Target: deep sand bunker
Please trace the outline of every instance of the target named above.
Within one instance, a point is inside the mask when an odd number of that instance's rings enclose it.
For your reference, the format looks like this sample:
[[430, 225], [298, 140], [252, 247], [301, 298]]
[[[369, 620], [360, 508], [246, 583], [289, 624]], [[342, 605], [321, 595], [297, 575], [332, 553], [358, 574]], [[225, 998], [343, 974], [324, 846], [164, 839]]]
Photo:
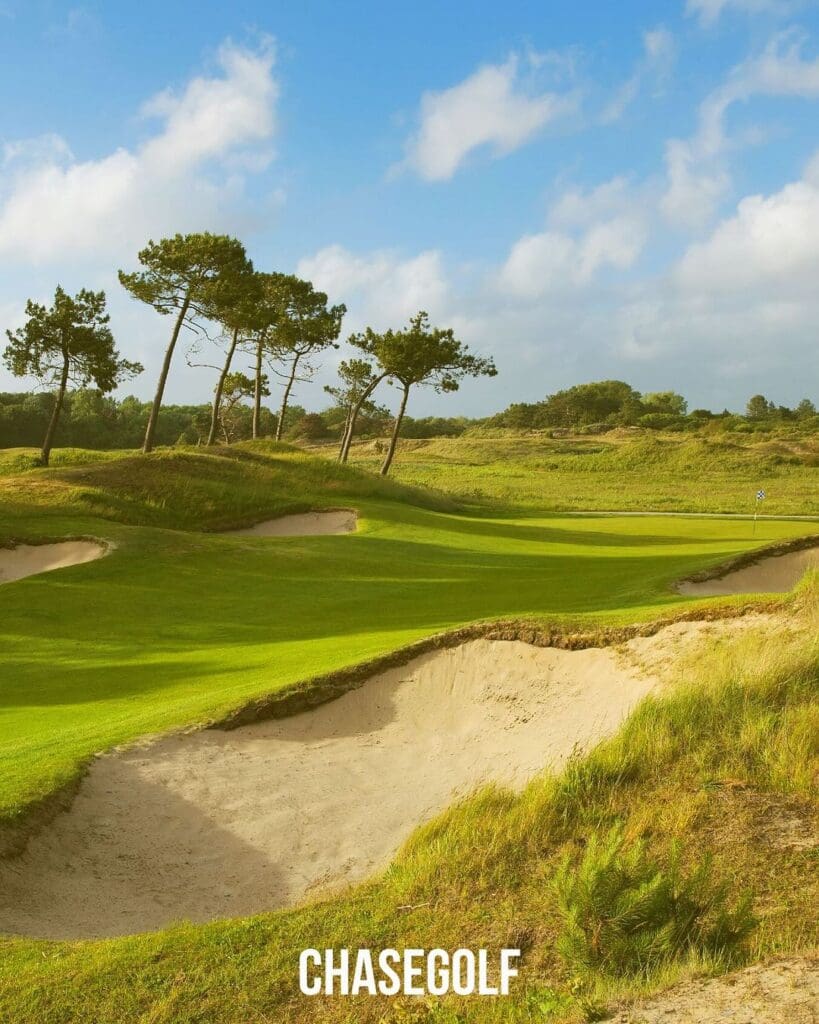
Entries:
[[682, 581], [677, 588], [679, 593], [689, 596], [724, 596], [754, 593], [784, 593], [790, 591], [809, 569], [819, 569], [819, 546], [765, 557], [754, 563], [732, 571], [722, 576], [702, 581]]
[[45, 938], [103, 937], [160, 928], [182, 919], [201, 922], [292, 905], [312, 892], [360, 880], [385, 866], [414, 828], [481, 784], [492, 781], [518, 788], [543, 769], [560, 767], [574, 750], [585, 750], [616, 730], [629, 712], [657, 683], [659, 667], [716, 625], [689, 623], [670, 626], [654, 637], [634, 639], [618, 648], [565, 651], [512, 641], [475, 640], [456, 648], [424, 654], [404, 666], [384, 672], [332, 702], [288, 719], [262, 722], [231, 731], [210, 730], [165, 737], [96, 758], [70, 810], [32, 838], [23, 855], [0, 862], [0, 931]]
[[0, 584], [17, 580], [28, 576], [92, 561], [102, 557], [109, 552], [111, 546], [98, 542], [83, 540], [73, 540], [61, 542], [33, 545], [21, 544], [11, 548], [0, 547]]
[[288, 515], [258, 523], [253, 526], [236, 530], [226, 531], [228, 535], [237, 535], [268, 537], [334, 535], [355, 532], [357, 521], [356, 511], [349, 510], [316, 511], [300, 514]]

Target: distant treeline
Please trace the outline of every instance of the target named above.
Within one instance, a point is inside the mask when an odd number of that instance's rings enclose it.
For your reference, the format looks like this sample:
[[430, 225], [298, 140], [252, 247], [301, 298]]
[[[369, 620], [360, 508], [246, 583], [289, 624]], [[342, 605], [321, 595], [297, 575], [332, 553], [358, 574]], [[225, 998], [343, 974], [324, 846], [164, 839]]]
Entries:
[[[67, 393], [56, 437], [57, 446], [107, 450], [137, 448], [141, 445], [151, 404], [130, 396], [118, 401], [93, 389], [79, 389]], [[52, 412], [53, 397], [48, 391], [27, 393], [0, 393], [0, 447], [38, 447]], [[210, 405], [165, 405], [157, 427], [156, 442], [161, 445], [204, 444], [208, 435], [212, 410]], [[288, 440], [337, 441], [341, 436], [346, 422], [346, 410], [335, 406], [320, 413], [309, 413], [301, 405], [293, 404], [286, 409], [282, 434]], [[407, 416], [402, 423], [401, 437], [457, 436], [482, 420], [432, 417], [417, 419]], [[223, 425], [227, 435], [221, 440], [236, 441], [252, 437], [252, 410], [249, 405], [238, 403], [223, 414]], [[377, 409], [373, 415], [361, 414], [356, 425], [356, 437], [382, 437], [389, 433], [393, 419], [387, 410]], [[263, 405], [260, 420], [260, 436], [276, 437], [278, 416]]]
[[[788, 425], [804, 431], [819, 431], [819, 417], [814, 403], [806, 398], [794, 408], [778, 406], [761, 395], [751, 397], [743, 414], [696, 409], [689, 411], [684, 397], [672, 391], [641, 394], [623, 381], [605, 381], [579, 385], [560, 391], [536, 403], [517, 403], [489, 418], [448, 417], [403, 418], [399, 435], [404, 438], [455, 437], [473, 428], [494, 428], [601, 433], [621, 426], [674, 431], [701, 430], [764, 432]], [[141, 445], [151, 404], [130, 396], [119, 401], [92, 389], [79, 389], [66, 394], [64, 413], [57, 432], [57, 445], [97, 449], [137, 448]], [[37, 447], [52, 411], [53, 396], [46, 392], [27, 393], [0, 393], [0, 447]], [[288, 405], [281, 431], [286, 439], [312, 442], [337, 441], [344, 432], [348, 410], [342, 405], [334, 405], [321, 412], [308, 412], [299, 405]], [[205, 443], [213, 413], [210, 405], [165, 405], [157, 426], [157, 443], [165, 445]], [[222, 412], [223, 440], [232, 442], [252, 437], [252, 408], [239, 401]], [[357, 438], [379, 438], [389, 435], [394, 420], [387, 409], [372, 405], [359, 415], [355, 430]], [[260, 418], [259, 435], [275, 437], [279, 417], [263, 405]]]
[[697, 429], [714, 420], [713, 428], [724, 430], [765, 431], [785, 423], [804, 425], [808, 429], [819, 429], [816, 405], [809, 399], [804, 399], [794, 408], [777, 405], [760, 394], [750, 397], [743, 415], [725, 410], [718, 414], [706, 409], [688, 410], [687, 400], [677, 392], [669, 391], [641, 394], [625, 382], [609, 380], [578, 385], [557, 392], [536, 403], [517, 403], [485, 421], [486, 426], [525, 430], [562, 429], [573, 431], [602, 432], [618, 426], [635, 426], [649, 429], [677, 431]]

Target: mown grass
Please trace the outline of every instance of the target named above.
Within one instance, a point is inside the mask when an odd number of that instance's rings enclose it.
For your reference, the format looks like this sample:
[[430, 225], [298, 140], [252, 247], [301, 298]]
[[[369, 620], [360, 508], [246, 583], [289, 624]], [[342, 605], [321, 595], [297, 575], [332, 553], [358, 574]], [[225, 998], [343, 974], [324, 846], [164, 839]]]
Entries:
[[[0, 823], [18, 820], [27, 807], [73, 780], [90, 754], [136, 737], [221, 716], [252, 697], [389, 652], [432, 633], [476, 621], [511, 617], [564, 623], [623, 623], [670, 613], [689, 602], [670, 589], [675, 579], [763, 543], [811, 532], [809, 524], [769, 522], [754, 535], [748, 522], [709, 520], [473, 516], [451, 513], [452, 503], [286, 447], [260, 444], [212, 453], [190, 450], [5, 476], [0, 485], [0, 542], [94, 535], [113, 541], [117, 549], [100, 561], [0, 586], [0, 627], [4, 684], [0, 693]], [[220, 536], [204, 530], [250, 522], [288, 510], [351, 504], [362, 511], [358, 533], [348, 536], [268, 539]]]
[[[694, 972], [719, 972], [731, 965], [724, 957], [692, 953], [638, 976], [576, 975], [555, 949], [563, 926], [554, 879], [564, 858], [579, 864], [592, 839], [618, 827], [629, 841], [641, 840], [661, 863], [673, 841], [680, 843], [683, 869], [708, 854], [733, 899], [750, 888], [759, 924], [742, 956], [750, 960], [816, 945], [819, 902], [814, 846], [789, 842], [795, 828], [816, 838], [816, 773], [819, 768], [817, 686], [819, 682], [819, 577], [802, 587], [787, 623], [717, 640], [678, 667], [667, 691], [643, 702], [618, 734], [556, 776], [538, 777], [520, 794], [485, 788], [415, 832], [386, 874], [348, 893], [296, 910], [98, 943], [5, 942], [0, 967], [0, 1018], [22, 1023], [250, 1024], [319, 1021], [341, 1024], [432, 1022], [488, 1024], [578, 1020], [597, 1017], [618, 1000], [649, 992]], [[507, 999], [303, 998], [297, 990], [298, 951], [306, 947], [521, 947], [524, 951], [521, 978]]]
[[[747, 514], [755, 512], [755, 492], [764, 487], [768, 496], [760, 512], [775, 515], [819, 515], [819, 441], [807, 437], [799, 442], [734, 435], [727, 437], [685, 437], [634, 431], [619, 431], [597, 437], [553, 439], [548, 436], [508, 432], [470, 433], [458, 438], [401, 441], [392, 472], [397, 480], [442, 492], [464, 503], [546, 511], [592, 510], [671, 511]], [[353, 463], [375, 471], [380, 457], [367, 442], [353, 447]]]

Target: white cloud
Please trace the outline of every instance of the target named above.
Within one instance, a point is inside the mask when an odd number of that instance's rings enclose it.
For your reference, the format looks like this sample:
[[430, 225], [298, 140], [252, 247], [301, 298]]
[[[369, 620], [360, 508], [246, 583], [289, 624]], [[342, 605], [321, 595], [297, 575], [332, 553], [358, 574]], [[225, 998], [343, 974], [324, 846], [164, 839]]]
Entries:
[[162, 119], [161, 129], [135, 150], [121, 148], [99, 159], [80, 161], [74, 159], [65, 140], [53, 135], [6, 145], [0, 183], [0, 260], [37, 264], [80, 259], [120, 258], [133, 253], [151, 234], [223, 225], [226, 209], [241, 193], [241, 179], [233, 169], [214, 177], [207, 172], [241, 155], [246, 156], [264, 146], [266, 151], [275, 129], [275, 107], [278, 91], [272, 71], [274, 58], [270, 44], [252, 52], [227, 42], [218, 52], [219, 76], [193, 78], [179, 95], [167, 91], [147, 102], [142, 113]]
[[449, 288], [440, 253], [431, 249], [409, 259], [402, 259], [393, 252], [377, 252], [359, 257], [339, 245], [331, 245], [300, 261], [295, 272], [299, 275], [312, 281], [335, 302], [343, 301], [348, 305], [349, 315], [345, 322], [345, 329], [358, 330], [368, 325], [378, 329], [401, 326], [410, 316], [424, 308], [433, 318], [443, 316], [448, 300]]
[[[725, 393], [745, 389], [746, 396], [762, 388], [785, 403], [815, 392], [819, 378], [819, 348], [816, 344], [816, 324], [819, 320], [819, 290], [816, 286], [816, 269], [819, 264], [819, 153], [802, 178], [769, 195], [748, 196], [701, 241], [691, 244], [668, 273], [640, 283], [634, 299], [622, 303], [610, 323], [616, 353], [638, 364], [662, 366], [670, 379], [677, 375], [681, 381], [708, 377], [712, 404], [725, 403]], [[701, 367], [697, 375], [691, 373], [691, 367]]]
[[645, 245], [648, 235], [644, 209], [644, 193], [631, 190], [628, 180], [621, 175], [590, 189], [571, 188], [563, 193], [549, 209], [547, 230], [524, 236], [514, 243], [496, 281], [503, 292], [523, 298], [536, 299], [551, 292], [571, 290], [588, 285], [598, 272], [605, 268], [623, 271], [633, 266]]
[[791, 11], [795, 5], [787, 0], [687, 0], [686, 11], [688, 15], [697, 17], [702, 25], [707, 27], [713, 25], [725, 11], [734, 11], [750, 14], [768, 13], [785, 14]]
[[608, 181], [589, 189], [574, 187], [567, 189], [550, 208], [549, 219], [552, 225], [563, 227], [585, 226], [634, 206], [635, 200], [631, 193], [628, 179], [624, 176], [616, 176]]
[[538, 298], [553, 290], [577, 287], [588, 284], [596, 273], [606, 267], [624, 271], [632, 266], [642, 250], [646, 235], [643, 225], [637, 221], [627, 217], [619, 217], [592, 225], [578, 238], [556, 231], [548, 231], [523, 237], [514, 244], [499, 274], [499, 283], [505, 291], [523, 298]]
[[786, 185], [781, 191], [769, 196], [755, 195], [744, 198], [738, 205], [736, 214], [720, 223], [706, 240], [689, 247], [677, 267], [676, 280], [681, 288], [700, 297], [731, 292], [744, 294], [747, 302], [754, 302], [762, 291], [777, 297], [805, 294], [806, 290], [816, 291], [816, 277], [819, 264], [819, 188], [815, 182], [803, 180]]
[[633, 73], [615, 92], [600, 115], [600, 121], [605, 124], [619, 120], [636, 98], [646, 78], [652, 77], [661, 82], [669, 73], [674, 62], [676, 53], [674, 37], [666, 28], [659, 26], [642, 34], [643, 54]]
[[721, 85], [706, 97], [699, 109], [697, 133], [689, 140], [673, 139], [666, 144], [666, 163], [668, 187], [660, 207], [668, 220], [680, 226], [701, 227], [707, 223], [730, 188], [730, 177], [723, 164], [723, 159], [731, 144], [725, 133], [725, 117], [731, 107], [756, 95], [813, 99], [819, 97], [819, 58], [807, 59], [803, 57], [804, 38], [792, 31], [776, 35], [762, 53], [736, 66]]
[[547, 124], [577, 108], [577, 99], [574, 95], [551, 92], [530, 95], [521, 79], [519, 58], [513, 54], [504, 64], [484, 66], [460, 83], [441, 92], [428, 92], [422, 97], [419, 130], [407, 143], [404, 165], [429, 181], [450, 179], [472, 151], [482, 146], [491, 146], [495, 155], [506, 155], [528, 141]]

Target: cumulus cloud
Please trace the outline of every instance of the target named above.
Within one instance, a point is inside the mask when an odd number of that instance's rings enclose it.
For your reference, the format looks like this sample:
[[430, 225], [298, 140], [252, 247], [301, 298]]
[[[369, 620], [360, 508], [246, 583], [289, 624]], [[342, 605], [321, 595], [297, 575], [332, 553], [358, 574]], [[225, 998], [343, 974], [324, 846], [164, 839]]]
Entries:
[[667, 273], [640, 283], [638, 295], [621, 304], [611, 322], [616, 353], [639, 364], [661, 365], [665, 373], [682, 381], [692, 378], [690, 366], [706, 367], [713, 397], [703, 392], [702, 373], [698, 373], [701, 401], [725, 402], [721, 395], [745, 387], [747, 394], [760, 389], [760, 380], [781, 401], [796, 401], [809, 391], [819, 369], [819, 348], [816, 344], [816, 324], [819, 319], [819, 293], [815, 281], [819, 255], [819, 159], [813, 158], [802, 178], [768, 195], [747, 196], [700, 241], [691, 244]]
[[413, 314], [424, 308], [433, 317], [444, 315], [447, 306], [449, 287], [440, 252], [433, 250], [425, 251], [411, 258], [403, 259], [394, 252], [380, 251], [363, 256], [354, 254], [340, 245], [329, 245], [299, 262], [296, 272], [301, 277], [311, 280], [334, 301], [345, 301], [351, 313], [344, 325], [355, 331], [367, 325], [380, 329], [400, 326]]
[[617, 177], [590, 189], [571, 188], [557, 199], [549, 211], [547, 230], [523, 236], [514, 243], [497, 277], [497, 283], [506, 293], [527, 299], [535, 299], [553, 291], [579, 288], [588, 284], [601, 269], [608, 268], [622, 271], [632, 267], [644, 247], [648, 234], [644, 214], [640, 206], [640, 194], [632, 191], [625, 177]]
[[536, 298], [556, 289], [581, 286], [588, 283], [600, 268], [609, 267], [624, 271], [632, 266], [642, 249], [645, 239], [645, 230], [641, 224], [626, 217], [620, 217], [593, 225], [578, 238], [552, 230], [522, 237], [514, 244], [500, 272], [499, 281], [504, 290], [523, 298]]
[[144, 104], [142, 115], [159, 120], [159, 129], [140, 146], [133, 149], [120, 148], [95, 160], [75, 160], [66, 141], [55, 135], [6, 145], [0, 179], [0, 259], [43, 264], [65, 259], [117, 257], [143, 245], [149, 234], [222, 224], [225, 210], [242, 189], [235, 170], [215, 175], [207, 173], [237, 156], [267, 150], [275, 129], [275, 107], [278, 89], [273, 73], [274, 54], [270, 44], [251, 51], [226, 42], [218, 52], [218, 75], [193, 78], [180, 93], [165, 91]]
[[402, 165], [429, 181], [450, 179], [473, 150], [483, 146], [491, 147], [495, 156], [506, 155], [523, 145], [548, 124], [576, 109], [576, 95], [552, 92], [530, 93], [521, 74], [521, 60], [513, 54], [504, 64], [483, 66], [460, 83], [443, 91], [425, 93], [421, 100], [419, 129], [406, 143], [406, 159]]
[[807, 59], [803, 55], [805, 39], [792, 31], [776, 35], [760, 54], [736, 66], [721, 85], [706, 97], [699, 109], [697, 133], [688, 140], [672, 139], [667, 143], [665, 156], [668, 185], [661, 207], [670, 222], [687, 227], [701, 227], [709, 222], [718, 206], [730, 189], [731, 179], [722, 161], [731, 144], [725, 133], [725, 116], [733, 105], [757, 95], [784, 97], [819, 98], [819, 58]]
[[802, 180], [786, 185], [782, 190], [769, 196], [757, 195], [746, 197], [740, 202], [734, 215], [720, 223], [705, 241], [690, 246], [680, 261], [675, 277], [680, 287], [692, 295], [705, 296], [744, 292], [745, 301], [753, 302], [761, 291], [781, 299], [816, 291], [816, 273], [819, 266], [819, 188], [816, 181]]

